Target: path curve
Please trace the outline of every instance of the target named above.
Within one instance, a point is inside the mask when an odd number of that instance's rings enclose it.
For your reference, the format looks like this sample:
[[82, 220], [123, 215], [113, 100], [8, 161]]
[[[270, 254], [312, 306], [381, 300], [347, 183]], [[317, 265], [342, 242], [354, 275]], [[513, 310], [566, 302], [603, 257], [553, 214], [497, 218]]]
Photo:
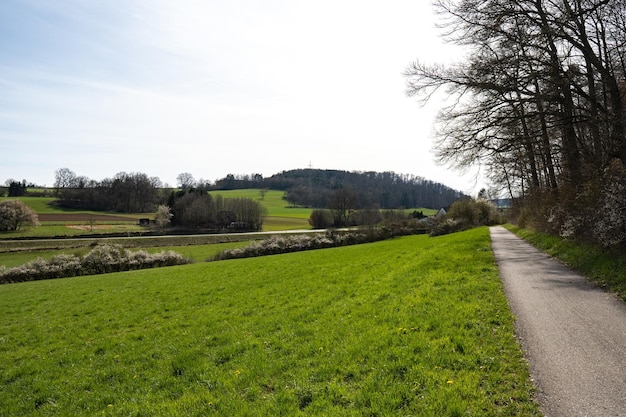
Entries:
[[490, 228], [493, 249], [510, 307], [516, 318], [517, 333], [530, 365], [531, 375], [538, 390], [537, 398], [545, 417], [571, 417], [575, 416], [604, 417], [626, 416], [626, 305], [614, 296], [598, 288], [579, 275], [502, 227]]

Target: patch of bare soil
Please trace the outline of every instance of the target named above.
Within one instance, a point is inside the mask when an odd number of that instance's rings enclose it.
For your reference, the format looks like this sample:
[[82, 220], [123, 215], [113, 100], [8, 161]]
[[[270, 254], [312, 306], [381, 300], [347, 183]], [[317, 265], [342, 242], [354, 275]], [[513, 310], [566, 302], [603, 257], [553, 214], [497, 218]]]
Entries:
[[82, 213], [42, 213], [38, 214], [39, 222], [82, 222], [86, 223], [98, 221], [102, 222], [104, 221], [139, 222], [136, 218], [113, 215], [96, 214]]

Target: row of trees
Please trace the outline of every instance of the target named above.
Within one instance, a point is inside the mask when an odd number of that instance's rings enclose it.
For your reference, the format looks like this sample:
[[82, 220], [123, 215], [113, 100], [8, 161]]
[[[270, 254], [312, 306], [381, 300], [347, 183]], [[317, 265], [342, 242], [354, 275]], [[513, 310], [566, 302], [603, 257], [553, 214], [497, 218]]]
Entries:
[[[213, 184], [205, 180], [195, 180], [190, 173], [182, 173], [177, 176], [178, 188], [183, 191], [194, 190], [208, 191], [213, 190], [253, 188], [282, 190], [286, 191], [286, 200], [291, 204], [319, 208], [332, 208], [336, 205], [337, 191], [343, 189], [354, 195], [358, 208], [371, 208], [392, 209], [404, 207], [446, 207], [464, 194], [444, 185], [415, 176], [398, 174], [391, 172], [352, 172], [333, 170], [302, 169], [282, 172], [269, 178], [264, 178], [259, 174], [238, 176], [229, 175]], [[77, 174], [67, 168], [62, 168], [56, 171], [54, 188], [59, 200], [59, 204], [68, 208], [116, 211], [125, 212], [153, 212], [159, 204], [164, 204], [168, 198], [168, 190], [163, 190], [163, 185], [158, 177], [149, 177], [145, 174], [120, 172], [113, 177], [98, 182]]]
[[10, 178], [5, 181], [5, 187], [0, 187], [0, 197], [3, 196], [16, 197], [25, 195], [28, 188], [35, 187], [37, 186], [24, 180], [20, 181]]
[[[447, 66], [414, 62], [406, 71], [409, 95], [427, 99], [442, 86], [453, 96], [452, 104], [439, 114], [437, 152], [439, 161], [463, 168], [479, 163], [486, 167], [492, 181], [512, 196], [525, 198], [527, 217], [539, 225], [561, 233], [595, 240], [606, 245], [626, 244], [626, 217], [618, 215], [626, 204], [626, 105], [626, 0], [435, 0], [434, 4], [443, 21], [447, 40], [462, 46], [470, 52], [466, 61]], [[602, 215], [610, 217], [612, 224], [601, 220]]]
[[59, 199], [57, 204], [68, 208], [104, 211], [116, 211], [130, 213], [154, 212], [158, 204], [164, 197], [161, 192], [162, 182], [156, 177], [149, 177], [145, 174], [120, 172], [113, 177], [99, 181], [91, 180], [86, 177], [77, 175], [66, 167], [56, 171], [54, 188]]
[[157, 222], [162, 226], [170, 225], [183, 228], [196, 229], [214, 229], [234, 228], [242, 230], [261, 230], [264, 211], [259, 202], [245, 198], [225, 199], [220, 196], [213, 197], [208, 194], [208, 186], [205, 182], [199, 185], [189, 173], [183, 173], [178, 176], [180, 189], [176, 191], [165, 189], [159, 179], [142, 173], [118, 173], [113, 178], [96, 181], [77, 175], [66, 167], [56, 171], [55, 188], [59, 205], [70, 208], [103, 211], [115, 211], [127, 213], [151, 213], [157, 211]]

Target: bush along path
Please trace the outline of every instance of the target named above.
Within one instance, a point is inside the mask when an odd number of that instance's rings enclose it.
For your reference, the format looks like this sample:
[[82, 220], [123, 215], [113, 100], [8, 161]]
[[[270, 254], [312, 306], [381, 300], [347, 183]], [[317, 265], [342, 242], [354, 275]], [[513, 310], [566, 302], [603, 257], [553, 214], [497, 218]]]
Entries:
[[492, 245], [512, 311], [517, 317], [517, 330], [531, 367], [531, 374], [538, 388], [537, 398], [546, 416], [551, 417], [590, 416], [626, 416], [626, 305], [615, 297], [590, 283], [584, 278], [503, 228], [495, 227], [491, 229]]

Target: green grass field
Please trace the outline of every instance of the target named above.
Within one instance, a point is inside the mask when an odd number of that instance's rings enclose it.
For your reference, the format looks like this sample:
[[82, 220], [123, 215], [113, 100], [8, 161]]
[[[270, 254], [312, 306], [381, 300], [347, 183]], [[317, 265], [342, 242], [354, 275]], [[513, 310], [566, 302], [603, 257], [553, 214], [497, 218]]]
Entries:
[[210, 194], [215, 195], [221, 195], [225, 198], [249, 198], [260, 202], [267, 210], [267, 214], [264, 220], [263, 231], [274, 231], [298, 229], [312, 229], [308, 222], [312, 209], [308, 208], [294, 207], [289, 207], [287, 202], [283, 198], [285, 192], [276, 190], [268, 190], [262, 199], [259, 189], [245, 189], [243, 190], [211, 191]]
[[538, 416], [527, 368], [513, 334], [513, 324], [490, 247], [488, 230], [484, 228], [436, 238], [421, 235], [362, 245], [264, 257], [105, 275], [14, 284], [0, 286], [0, 416], [122, 415], [127, 416], [293, 416], [304, 415], [335, 416]]
[[21, 197], [0, 197], [0, 201], [5, 200], [13, 200], [17, 199], [23, 202], [31, 208], [37, 213], [47, 213], [60, 212], [60, 209], [49, 204], [57, 199], [53, 197], [33, 197], [23, 196]]

